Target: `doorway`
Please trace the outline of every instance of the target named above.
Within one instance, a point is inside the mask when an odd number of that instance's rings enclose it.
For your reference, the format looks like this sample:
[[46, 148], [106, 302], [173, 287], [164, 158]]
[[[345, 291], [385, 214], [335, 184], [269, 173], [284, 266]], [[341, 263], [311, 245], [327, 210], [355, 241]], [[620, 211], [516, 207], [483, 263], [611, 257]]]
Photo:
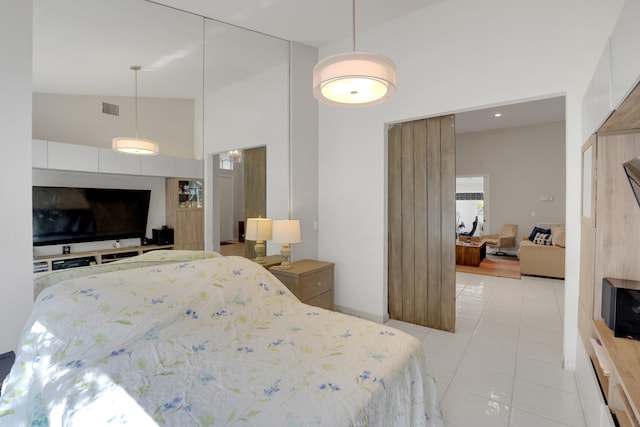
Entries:
[[488, 182], [489, 178], [487, 174], [478, 176], [456, 176], [456, 229], [458, 234], [473, 237], [478, 237], [483, 234], [488, 217]]
[[244, 223], [248, 217], [266, 217], [266, 146], [241, 150], [233, 150], [213, 155], [212, 199], [214, 251], [218, 243], [218, 251], [223, 255], [244, 256], [248, 258], [255, 258], [254, 242], [244, 241]]

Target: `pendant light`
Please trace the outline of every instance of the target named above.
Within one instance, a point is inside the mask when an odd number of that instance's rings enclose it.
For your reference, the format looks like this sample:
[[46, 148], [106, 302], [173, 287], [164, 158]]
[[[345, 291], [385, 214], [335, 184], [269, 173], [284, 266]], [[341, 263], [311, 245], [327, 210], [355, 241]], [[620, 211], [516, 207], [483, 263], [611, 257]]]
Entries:
[[352, 44], [353, 52], [334, 55], [326, 58], [317, 63], [313, 70], [313, 94], [319, 101], [333, 105], [344, 105], [357, 106], [372, 105], [383, 102], [395, 93], [396, 81], [396, 68], [392, 60], [384, 56], [376, 54], [356, 51], [355, 24], [355, 0], [352, 0], [353, 9], [352, 20]]
[[138, 138], [138, 97], [137, 74], [141, 67], [134, 65], [129, 68], [134, 71], [135, 75], [135, 137], [123, 137], [113, 138], [112, 143], [112, 149], [117, 152], [130, 154], [145, 155], [157, 155], [159, 151], [157, 143], [150, 140], [142, 139]]

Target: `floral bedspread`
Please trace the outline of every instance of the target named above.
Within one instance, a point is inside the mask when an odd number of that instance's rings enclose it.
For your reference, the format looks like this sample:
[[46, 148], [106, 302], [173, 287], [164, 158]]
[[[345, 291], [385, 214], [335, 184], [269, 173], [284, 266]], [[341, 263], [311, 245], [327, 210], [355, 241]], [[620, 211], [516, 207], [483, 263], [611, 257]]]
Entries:
[[100, 426], [113, 425], [150, 426], [411, 426], [442, 426], [442, 421], [436, 402], [435, 386], [419, 340], [392, 328], [300, 303], [277, 279], [259, 265], [240, 257], [218, 257], [209, 259], [131, 269], [79, 277], [48, 287], [38, 295], [33, 311], [22, 334], [15, 364], [4, 384], [0, 405], [0, 426]]

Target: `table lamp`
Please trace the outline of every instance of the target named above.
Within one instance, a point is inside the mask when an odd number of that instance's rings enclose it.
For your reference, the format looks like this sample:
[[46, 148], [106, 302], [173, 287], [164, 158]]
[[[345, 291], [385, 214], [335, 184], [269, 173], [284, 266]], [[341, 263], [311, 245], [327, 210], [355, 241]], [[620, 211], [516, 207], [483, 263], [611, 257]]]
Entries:
[[282, 244], [280, 253], [284, 260], [280, 265], [280, 269], [291, 269], [290, 258], [291, 253], [290, 244], [301, 242], [300, 221], [298, 220], [275, 220], [273, 223], [272, 241]]
[[260, 218], [248, 218], [246, 225], [246, 233], [245, 240], [255, 241], [255, 245], [254, 248], [256, 256], [255, 261], [260, 264], [263, 264], [265, 260], [264, 258], [266, 253], [265, 241], [272, 239], [272, 220], [270, 219], [258, 217]]

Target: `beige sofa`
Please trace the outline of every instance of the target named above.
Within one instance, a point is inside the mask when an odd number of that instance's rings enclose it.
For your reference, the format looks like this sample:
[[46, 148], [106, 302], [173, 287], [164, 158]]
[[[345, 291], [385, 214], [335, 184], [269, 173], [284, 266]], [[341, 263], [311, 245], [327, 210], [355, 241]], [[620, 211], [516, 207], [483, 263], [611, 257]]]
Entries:
[[555, 226], [551, 228], [551, 241], [552, 245], [537, 244], [529, 240], [529, 236], [524, 236], [520, 244], [518, 252], [518, 257], [520, 261], [520, 266], [521, 274], [559, 278], [564, 279], [565, 273], [565, 226]]

